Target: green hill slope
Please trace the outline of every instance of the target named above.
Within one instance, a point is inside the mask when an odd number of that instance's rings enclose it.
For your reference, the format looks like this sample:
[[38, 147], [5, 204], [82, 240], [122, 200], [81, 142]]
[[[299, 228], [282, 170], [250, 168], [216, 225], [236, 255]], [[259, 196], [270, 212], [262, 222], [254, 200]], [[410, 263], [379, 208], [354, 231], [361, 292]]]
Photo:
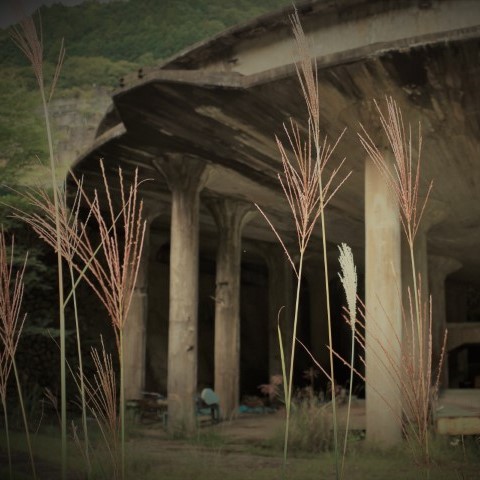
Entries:
[[[290, 0], [133, 0], [104, 3], [88, 0], [77, 7], [66, 7], [60, 4], [41, 8], [41, 15], [44, 34], [46, 58], [55, 62], [58, 42], [64, 38], [69, 56], [102, 57], [117, 61], [124, 60], [136, 62], [146, 55], [153, 59], [162, 59], [195, 42], [213, 35], [231, 26], [248, 20], [263, 13], [291, 4]], [[5, 31], [0, 34], [0, 64], [18, 65], [21, 61], [15, 48], [11, 44]]]
[[[261, 14], [290, 4], [290, 0], [133, 0], [102, 3], [92, 0], [71, 8], [58, 4], [40, 9], [43, 34], [46, 78], [50, 77], [62, 37], [65, 43], [67, 54], [55, 97], [64, 100], [52, 104], [53, 116], [60, 119], [60, 125], [66, 108], [75, 108], [75, 101], [84, 106], [85, 122], [97, 122], [105, 107], [105, 100], [96, 101], [94, 97], [100, 91], [105, 95], [105, 87], [113, 88], [121, 76], [142, 66], [153, 65], [191, 44], [215, 34], [232, 25], [246, 21]], [[42, 122], [39, 116], [39, 98], [32, 73], [21, 53], [10, 39], [8, 30], [0, 30], [0, 182], [23, 183], [26, 179], [24, 165], [46, 158], [46, 150]], [[57, 138], [68, 144], [68, 130], [60, 128], [57, 132]], [[69, 162], [80, 147], [73, 147], [65, 162]], [[12, 178], [20, 172], [20, 178]], [[87, 108], [90, 99], [91, 111]]]

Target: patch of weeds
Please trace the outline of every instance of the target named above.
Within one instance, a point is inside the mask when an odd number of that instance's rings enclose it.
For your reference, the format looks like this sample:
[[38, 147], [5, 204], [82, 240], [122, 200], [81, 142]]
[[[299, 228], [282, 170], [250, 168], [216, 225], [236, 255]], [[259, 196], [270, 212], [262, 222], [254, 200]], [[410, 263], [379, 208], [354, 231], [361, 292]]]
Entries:
[[469, 464], [480, 463], [480, 436], [476, 435], [451, 436], [443, 435], [431, 435], [430, 442], [433, 462], [439, 465], [444, 465], [448, 463]]
[[226, 442], [225, 438], [216, 431], [210, 429], [206, 430], [198, 430], [197, 434], [188, 439], [189, 443], [199, 447], [210, 449], [217, 449], [225, 446]]
[[[331, 403], [323, 403], [315, 397], [310, 398], [296, 399], [292, 402], [292, 412], [290, 420], [290, 429], [288, 443], [288, 449], [293, 453], [305, 453], [309, 454], [330, 451], [333, 447], [332, 420], [330, 412], [331, 408]], [[283, 447], [283, 436], [279, 430], [272, 439], [271, 444], [274, 449]]]

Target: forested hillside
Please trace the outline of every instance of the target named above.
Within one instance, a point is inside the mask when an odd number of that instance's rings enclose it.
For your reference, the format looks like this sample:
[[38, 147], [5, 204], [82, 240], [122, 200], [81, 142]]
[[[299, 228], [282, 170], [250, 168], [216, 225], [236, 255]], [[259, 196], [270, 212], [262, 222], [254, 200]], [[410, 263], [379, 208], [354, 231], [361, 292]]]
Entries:
[[[66, 7], [60, 4], [42, 8], [36, 18], [42, 18], [45, 65], [47, 73], [52, 72], [62, 37], [65, 43], [67, 54], [55, 97], [57, 103], [52, 102], [53, 115], [62, 125], [62, 115], [70, 108], [80, 105], [86, 122], [96, 122], [102, 113], [98, 109], [105, 108], [106, 98], [99, 101], [95, 97], [99, 95], [108, 95], [107, 87], [111, 89], [122, 75], [141, 66], [152, 65], [193, 43], [213, 35], [232, 25], [243, 22], [268, 11], [290, 4], [289, 0], [121, 0], [101, 4], [94, 0], [88, 0], [83, 4], [73, 7]], [[0, 30], [0, 174], [3, 183], [23, 181], [25, 170], [18, 167], [37, 161], [36, 157], [45, 158], [45, 140], [38, 107], [39, 99], [30, 67], [10, 38], [8, 30]], [[57, 140], [68, 144], [68, 131], [57, 130]], [[20, 171], [23, 177], [14, 180], [13, 176]], [[70, 158], [81, 147], [77, 146], [70, 153]]]
[[[45, 56], [51, 63], [56, 60], [59, 41], [64, 38], [69, 58], [76, 57], [101, 58], [117, 61], [148, 63], [170, 56], [187, 46], [221, 31], [233, 25], [244, 22], [263, 13], [291, 4], [290, 0], [142, 0], [114, 1], [107, 3], [99, 3], [94, 0], [88, 0], [79, 6], [68, 7], [58, 4], [51, 7], [42, 7], [40, 11], [43, 27]], [[16, 66], [25, 64], [9, 37], [7, 31], [0, 31], [0, 61], [3, 66]]]

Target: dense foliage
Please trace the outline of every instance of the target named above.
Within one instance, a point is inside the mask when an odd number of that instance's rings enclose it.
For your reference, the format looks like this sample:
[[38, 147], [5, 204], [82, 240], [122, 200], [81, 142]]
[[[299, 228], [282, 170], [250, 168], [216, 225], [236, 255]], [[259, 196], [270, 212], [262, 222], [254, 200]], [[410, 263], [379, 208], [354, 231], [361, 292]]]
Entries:
[[[168, 57], [183, 48], [233, 25], [243, 22], [268, 11], [291, 4], [289, 0], [144, 0], [114, 1], [107, 3], [99, 3], [93, 0], [88, 0], [77, 7], [66, 7], [60, 4], [41, 8], [46, 57], [50, 61], [55, 61], [59, 39], [64, 38], [69, 56], [102, 57], [114, 60], [124, 60], [136, 62], [145, 54], [150, 54], [155, 60]], [[0, 36], [0, 62], [4, 65], [17, 65], [23, 62], [9, 40], [7, 35], [4, 31]]]

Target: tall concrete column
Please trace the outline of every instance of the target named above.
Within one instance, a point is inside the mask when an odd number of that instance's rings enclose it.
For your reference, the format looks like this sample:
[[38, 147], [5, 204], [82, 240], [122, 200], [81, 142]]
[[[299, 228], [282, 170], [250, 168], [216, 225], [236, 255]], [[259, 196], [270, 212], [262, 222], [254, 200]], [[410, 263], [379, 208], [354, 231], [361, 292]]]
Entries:
[[329, 340], [328, 335], [327, 302], [325, 283], [324, 267], [323, 262], [315, 261], [308, 261], [305, 266], [305, 274], [309, 285], [310, 301], [310, 326], [311, 352], [316, 361], [327, 371], [329, 371], [330, 358], [328, 347]]
[[265, 254], [265, 257], [268, 269], [268, 288], [269, 316], [268, 320], [269, 376], [282, 374], [282, 370], [278, 331], [278, 325], [280, 324], [286, 362], [288, 370], [293, 332], [294, 288], [294, 274], [291, 266], [286, 257], [285, 253], [282, 248], [277, 245], [272, 245]]
[[196, 416], [195, 399], [197, 391], [197, 370], [198, 354], [197, 343], [199, 255], [199, 193], [206, 180], [206, 165], [198, 159], [174, 154], [156, 163], [157, 168], [164, 175], [172, 194], [170, 257], [169, 325], [168, 348], [168, 377], [167, 381], [168, 397], [168, 426], [170, 431], [194, 431], [196, 424]]
[[124, 328], [123, 338], [125, 387], [125, 399], [136, 399], [140, 398], [144, 389], [145, 377], [146, 349], [146, 328], [148, 309], [148, 297], [147, 293], [148, 281], [148, 272], [150, 233], [150, 228], [152, 217], [146, 216], [146, 227], [142, 253], [136, 282], [132, 296], [132, 300]]
[[391, 370], [401, 362], [401, 348], [394, 338], [402, 338], [402, 325], [401, 300], [398, 289], [401, 281], [401, 236], [399, 214], [396, 202], [384, 179], [372, 162], [368, 158], [365, 167], [365, 237], [366, 250], [365, 269], [366, 320], [366, 413], [367, 439], [369, 443], [383, 447], [387, 447], [400, 443], [402, 438], [401, 420], [401, 394], [399, 384]]
[[216, 199], [208, 202], [218, 228], [218, 245], [216, 265], [215, 324], [214, 357], [215, 364], [214, 381], [214, 388], [220, 399], [221, 415], [225, 418], [230, 418], [238, 408], [240, 392], [240, 302], [241, 258], [241, 235], [243, 227], [253, 213], [251, 205], [227, 199]]
[[[461, 263], [453, 258], [434, 255], [429, 256], [429, 273], [430, 289], [432, 297], [432, 322], [433, 326], [432, 335], [433, 354], [432, 363], [435, 373], [439, 363], [442, 351], [444, 337], [447, 326], [446, 315], [446, 303], [445, 280], [448, 275], [461, 268]], [[440, 387], [444, 388], [448, 388], [448, 355], [445, 351], [440, 377]]]

